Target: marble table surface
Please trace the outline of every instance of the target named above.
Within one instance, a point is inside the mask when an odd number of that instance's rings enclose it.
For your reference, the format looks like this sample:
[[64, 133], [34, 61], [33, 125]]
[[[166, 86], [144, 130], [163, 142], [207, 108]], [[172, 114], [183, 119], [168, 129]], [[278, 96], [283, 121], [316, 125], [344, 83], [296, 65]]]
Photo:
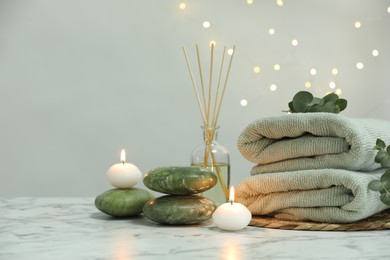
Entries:
[[220, 231], [211, 221], [202, 225], [190, 226], [165, 226], [156, 224], [141, 216], [123, 219], [114, 219], [98, 211], [94, 205], [94, 198], [0, 198], [0, 260], [25, 259], [110, 259], [114, 260], [127, 259], [295, 259], [390, 259], [390, 231], [357, 231], [353, 232], [317, 231], [300, 231], [269, 229], [249, 227], [237, 232]]

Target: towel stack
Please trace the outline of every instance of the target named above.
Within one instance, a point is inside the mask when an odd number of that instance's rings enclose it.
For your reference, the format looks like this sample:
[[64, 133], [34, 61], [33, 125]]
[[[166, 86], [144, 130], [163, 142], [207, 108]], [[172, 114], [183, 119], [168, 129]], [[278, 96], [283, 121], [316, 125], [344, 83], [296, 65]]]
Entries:
[[297, 113], [259, 119], [248, 125], [241, 134], [237, 143], [239, 150], [244, 157], [255, 164], [251, 172], [252, 176], [243, 180], [237, 188], [237, 201], [247, 206], [254, 215], [272, 215], [278, 218], [294, 220], [307, 220], [334, 223], [348, 223], [363, 219], [384, 210], [389, 207], [380, 201], [378, 192], [368, 190], [367, 185], [371, 181], [380, 177], [386, 169], [381, 169], [381, 165], [374, 162], [376, 152], [373, 148], [378, 137], [390, 144], [390, 122], [376, 119], [347, 118], [338, 114], [324, 113]]

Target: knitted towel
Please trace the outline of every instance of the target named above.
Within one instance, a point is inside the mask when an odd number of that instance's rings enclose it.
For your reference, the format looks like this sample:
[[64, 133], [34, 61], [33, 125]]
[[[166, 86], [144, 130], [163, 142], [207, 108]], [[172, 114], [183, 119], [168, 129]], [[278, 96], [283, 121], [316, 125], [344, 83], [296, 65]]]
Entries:
[[237, 144], [242, 155], [248, 160], [257, 164], [252, 170], [250, 174], [269, 172], [288, 171], [310, 169], [332, 168], [367, 171], [374, 170], [381, 166], [373, 161], [376, 153], [373, 149], [378, 137], [390, 145], [390, 122], [376, 119], [347, 118], [338, 114], [326, 113], [296, 113], [259, 119], [249, 124], [243, 131], [239, 137]]
[[334, 169], [319, 169], [315, 170], [308, 170], [289, 172], [262, 174], [245, 178], [236, 188], [236, 201], [246, 205], [253, 215], [272, 215], [278, 218], [293, 220], [307, 220], [332, 223], [347, 223], [360, 220], [384, 210], [389, 207], [382, 203], [379, 198], [379, 192], [375, 192], [367, 189], [368, 183], [374, 179], [379, 179], [384, 170], [380, 169], [370, 173], [356, 172], [346, 170]]

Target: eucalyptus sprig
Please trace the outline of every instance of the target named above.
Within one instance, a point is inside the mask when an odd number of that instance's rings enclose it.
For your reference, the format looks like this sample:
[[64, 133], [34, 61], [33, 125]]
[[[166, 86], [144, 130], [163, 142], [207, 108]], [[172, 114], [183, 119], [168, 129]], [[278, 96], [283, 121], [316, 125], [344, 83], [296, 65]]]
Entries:
[[314, 97], [310, 92], [304, 91], [300, 91], [294, 96], [292, 101], [288, 104], [290, 110], [287, 112], [296, 113], [319, 112], [337, 113], [337, 114], [344, 110], [347, 106], [347, 100], [338, 98], [340, 97], [337, 94], [333, 93], [328, 94], [322, 98]]
[[388, 168], [385, 172], [381, 177], [380, 180], [375, 180], [371, 181], [368, 185], [368, 188], [371, 190], [380, 192], [380, 200], [385, 204], [389, 206], [390, 206], [390, 144], [386, 149], [386, 145], [384, 141], [380, 139], [377, 139], [376, 144], [374, 148], [376, 150], [378, 150], [375, 160], [376, 163], [380, 163], [382, 167], [387, 168]]
[[384, 168], [390, 168], [390, 144], [386, 149], [386, 145], [384, 141], [380, 139], [377, 139], [376, 144], [374, 148], [374, 150], [378, 150], [375, 160], [376, 163], [380, 163]]

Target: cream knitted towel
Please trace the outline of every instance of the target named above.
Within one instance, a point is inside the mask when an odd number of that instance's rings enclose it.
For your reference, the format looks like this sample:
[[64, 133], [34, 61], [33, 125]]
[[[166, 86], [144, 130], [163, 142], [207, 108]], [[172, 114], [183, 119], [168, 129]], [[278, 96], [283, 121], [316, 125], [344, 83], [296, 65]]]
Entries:
[[369, 173], [355, 172], [346, 170], [334, 169], [318, 169], [316, 170], [309, 170], [264, 174], [248, 177], [241, 182], [236, 189], [236, 201], [246, 205], [253, 215], [272, 215], [278, 218], [293, 220], [307, 220], [332, 223], [347, 223], [356, 221], [367, 217], [389, 208], [379, 200], [380, 193], [366, 189], [368, 184], [372, 179], [377, 179], [385, 171], [381, 169]]
[[374, 170], [381, 166], [373, 161], [376, 154], [373, 148], [378, 137], [390, 145], [390, 122], [385, 120], [349, 118], [337, 114], [327, 113], [296, 113], [259, 119], [249, 124], [240, 135], [237, 144], [239, 150], [246, 159], [257, 164], [252, 170], [251, 174], [268, 172], [289, 171], [307, 169], [333, 168], [366, 171]]

